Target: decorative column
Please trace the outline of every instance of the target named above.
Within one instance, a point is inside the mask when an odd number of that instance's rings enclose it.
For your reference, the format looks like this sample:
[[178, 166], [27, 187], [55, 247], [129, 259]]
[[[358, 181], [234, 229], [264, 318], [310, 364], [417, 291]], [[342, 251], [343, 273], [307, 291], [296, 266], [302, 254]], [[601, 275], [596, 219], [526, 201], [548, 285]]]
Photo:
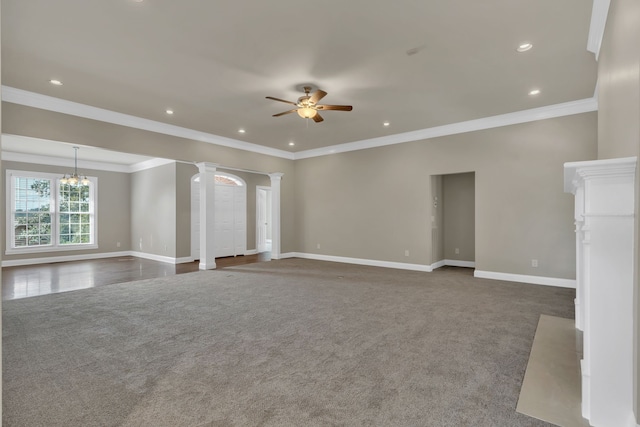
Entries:
[[269, 176], [271, 180], [272, 213], [272, 244], [271, 259], [280, 259], [281, 251], [281, 180], [284, 173], [271, 173]]
[[582, 414], [594, 427], [636, 427], [633, 411], [635, 402], [633, 386], [634, 368], [634, 308], [633, 270], [634, 254], [635, 180], [637, 158], [627, 158], [569, 163], [565, 164], [565, 192], [573, 193], [576, 197], [577, 265], [577, 283], [576, 324], [583, 329], [583, 358], [581, 362], [582, 386]]
[[215, 255], [215, 175], [218, 164], [202, 162], [197, 164], [200, 174], [200, 246], [200, 257], [199, 270], [216, 269]]

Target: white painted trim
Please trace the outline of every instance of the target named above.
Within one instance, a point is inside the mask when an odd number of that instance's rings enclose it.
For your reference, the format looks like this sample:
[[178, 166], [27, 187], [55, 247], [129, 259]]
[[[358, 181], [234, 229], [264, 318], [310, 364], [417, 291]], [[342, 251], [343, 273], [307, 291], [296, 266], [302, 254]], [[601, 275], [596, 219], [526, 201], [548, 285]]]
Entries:
[[103, 253], [85, 254], [60, 256], [37, 258], [29, 258], [13, 260], [3, 260], [1, 265], [4, 267], [31, 265], [75, 261], [98, 259], [126, 256], [130, 256], [133, 254], [129, 251], [122, 251], [120, 252], [111, 252]]
[[[73, 169], [73, 159], [49, 156], [43, 156], [31, 154], [2, 151], [2, 161], [9, 161], [44, 165], [59, 166]], [[109, 163], [82, 160], [82, 167], [78, 169], [81, 172], [85, 170], [99, 170], [125, 173], [129, 172], [129, 167], [125, 165]]]
[[476, 270], [473, 277], [497, 280], [525, 283], [548, 286], [552, 286], [576, 289], [576, 281], [571, 279], [567, 279], [547, 277], [515, 274]]
[[168, 164], [174, 163], [175, 165], [176, 161], [174, 160], [159, 158], [155, 158], [145, 161], [141, 162], [128, 166], [127, 171], [131, 173], [140, 171], [150, 169]]
[[439, 261], [430, 265], [431, 269], [434, 270], [438, 268], [442, 267], [446, 265], [445, 260], [441, 260]]
[[[81, 160], [81, 167], [78, 171], [89, 170], [97, 170], [124, 173], [131, 173], [153, 168], [167, 164], [176, 163], [176, 161], [167, 159], [157, 158], [128, 165], [124, 164], [86, 160]], [[12, 161], [17, 162], [73, 168], [73, 160], [67, 157], [44, 156], [35, 154], [23, 153], [7, 151], [2, 151], [1, 155], [2, 161]], [[8, 134], [3, 134], [2, 138], [10, 138], [15, 136]]]
[[475, 263], [474, 261], [470, 261], [456, 260], [445, 259], [444, 261], [445, 265], [449, 266], [460, 267], [471, 268], [475, 268]]
[[246, 250], [244, 253], [245, 256], [254, 255], [258, 254], [258, 253], [257, 249], [253, 249], [249, 250]]
[[594, 0], [593, 3], [592, 12], [588, 36], [587, 46], [587, 50], [595, 54], [596, 61], [599, 57], [599, 53], [605, 29], [610, 4], [610, 0]]
[[432, 270], [445, 266], [463, 267], [468, 268], [475, 268], [475, 262], [471, 261], [454, 260], [446, 259], [437, 262], [431, 265]]
[[41, 109], [114, 124], [193, 140], [200, 141], [222, 146], [293, 160], [293, 153], [243, 141], [233, 139], [147, 119], [78, 103], [2, 85], [2, 100], [8, 102]]
[[624, 177], [634, 174], [636, 169], [637, 157], [618, 158], [564, 163], [564, 192], [575, 194], [578, 183], [586, 178], [591, 178], [605, 175], [606, 176]]
[[[291, 253], [295, 257], [299, 258], [342, 263], [391, 268], [406, 270], [427, 272], [431, 272], [432, 270], [431, 266], [427, 265], [414, 264], [375, 260], [351, 258], [347, 257], [333, 256], [316, 254], [302, 253], [295, 252], [297, 253]], [[286, 257], [291, 257], [289, 253]]]
[[[174, 260], [174, 264], [177, 264], [190, 263], [195, 261], [195, 259], [191, 257], [182, 257], [180, 258], [175, 258]], [[135, 256], [134, 254], [133, 256]]]
[[292, 160], [296, 160], [403, 143], [517, 124], [589, 112], [598, 110], [597, 98], [590, 98], [542, 107], [435, 127], [331, 146], [294, 153], [185, 128], [120, 113], [52, 97], [7, 86], [2, 86], [2, 100], [13, 103], [129, 127], [233, 148]]
[[294, 252], [291, 252], [287, 253], [281, 253], [278, 258], [272, 258], [275, 259], [285, 259], [294, 258], [298, 257], [298, 253]]
[[464, 133], [535, 121], [596, 111], [598, 107], [597, 101], [593, 98], [586, 99], [515, 112], [473, 120], [424, 129], [420, 130], [364, 140], [303, 151], [295, 153], [294, 159], [296, 160], [333, 154], [366, 149], [434, 138]]
[[[191, 261], [184, 261], [186, 260], [193, 260], [189, 257], [181, 258], [177, 258], [147, 253], [135, 251], [131, 251], [128, 255], [134, 256], [140, 258], [152, 260], [172, 264], [177, 264]], [[183, 260], [179, 263], [178, 260]]]

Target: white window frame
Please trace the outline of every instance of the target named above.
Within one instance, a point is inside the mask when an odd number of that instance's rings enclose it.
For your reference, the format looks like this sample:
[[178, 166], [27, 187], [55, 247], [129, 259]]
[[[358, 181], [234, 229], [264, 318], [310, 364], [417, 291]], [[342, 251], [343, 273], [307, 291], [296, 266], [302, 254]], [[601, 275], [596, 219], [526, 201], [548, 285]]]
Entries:
[[[98, 212], [97, 208], [98, 184], [98, 177], [86, 176], [90, 183], [89, 188], [90, 208], [88, 213], [92, 216], [91, 229], [91, 243], [60, 244], [60, 234], [59, 207], [60, 201], [59, 190], [61, 175], [49, 173], [30, 171], [6, 170], [6, 245], [5, 254], [10, 255], [50, 252], [58, 252], [98, 249]], [[13, 214], [15, 206], [14, 177], [48, 179], [52, 182], [50, 199], [51, 212], [51, 245], [27, 247], [15, 247], [15, 231]]]

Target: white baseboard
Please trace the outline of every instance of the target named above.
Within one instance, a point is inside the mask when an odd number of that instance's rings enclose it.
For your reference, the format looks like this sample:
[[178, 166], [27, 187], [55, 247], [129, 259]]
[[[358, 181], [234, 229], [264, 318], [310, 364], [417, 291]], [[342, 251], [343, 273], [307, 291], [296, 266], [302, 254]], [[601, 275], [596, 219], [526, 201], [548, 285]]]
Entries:
[[437, 262], [431, 265], [432, 270], [445, 266], [450, 266], [470, 268], [475, 268], [475, 262], [471, 261], [455, 260], [446, 259]]
[[22, 266], [62, 262], [76, 261], [97, 259], [106, 258], [128, 256], [132, 255], [130, 251], [122, 251], [118, 252], [97, 253], [91, 254], [84, 254], [61, 256], [46, 257], [38, 258], [28, 258], [12, 260], [3, 260], [1, 264], [4, 267]]
[[474, 277], [498, 280], [525, 283], [548, 286], [552, 286], [576, 289], [576, 280], [557, 278], [516, 274], [496, 272], [475, 270]]
[[431, 266], [427, 265], [414, 264], [395, 262], [365, 259], [361, 259], [345, 257], [315, 254], [303, 253], [294, 252], [296, 253], [281, 254], [280, 259], [286, 254], [288, 258], [295, 257], [300, 258], [343, 263], [361, 265], [381, 267], [416, 271], [431, 272], [432, 270]]
[[187, 257], [177, 258], [159, 255], [134, 251], [129, 251], [128, 255], [140, 258], [152, 260], [172, 264], [178, 264], [192, 262], [195, 260], [191, 257]]
[[467, 268], [475, 268], [475, 262], [473, 261], [453, 260], [447, 259], [445, 260], [444, 261], [446, 266], [464, 267]]
[[[195, 261], [193, 257], [184, 257], [176, 258], [134, 251], [122, 251], [118, 252], [114, 252], [61, 256], [34, 258], [29, 258], [13, 260], [2, 260], [1, 267], [7, 267], [31, 265], [44, 264], [60, 262], [66, 262], [87, 260], [117, 257], [131, 256], [172, 264], [177, 264], [190, 263]], [[245, 255], [253, 255], [258, 253], [257, 250], [250, 250], [245, 252]]]
[[431, 269], [434, 270], [441, 267], [445, 266], [445, 260], [441, 260], [439, 261], [430, 265]]
[[277, 257], [277, 258], [272, 256], [272, 259], [284, 259], [297, 257], [297, 253], [293, 252], [289, 252], [291, 253], [283, 253], [278, 256]]

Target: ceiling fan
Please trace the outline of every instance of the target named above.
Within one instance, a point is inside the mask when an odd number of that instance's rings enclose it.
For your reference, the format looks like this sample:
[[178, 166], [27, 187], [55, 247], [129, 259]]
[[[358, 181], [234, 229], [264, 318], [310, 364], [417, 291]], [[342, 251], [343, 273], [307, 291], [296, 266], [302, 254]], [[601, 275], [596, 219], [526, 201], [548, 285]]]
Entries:
[[351, 111], [354, 107], [347, 105], [321, 105], [317, 103], [328, 94], [321, 90], [317, 90], [311, 95], [311, 86], [304, 86], [305, 95], [301, 96], [296, 102], [289, 101], [273, 97], [268, 96], [265, 98], [294, 105], [298, 108], [273, 115], [273, 117], [277, 117], [296, 112], [300, 117], [308, 119], [310, 118], [317, 122], [321, 122], [324, 120], [318, 112], [331, 110], [340, 111]]

